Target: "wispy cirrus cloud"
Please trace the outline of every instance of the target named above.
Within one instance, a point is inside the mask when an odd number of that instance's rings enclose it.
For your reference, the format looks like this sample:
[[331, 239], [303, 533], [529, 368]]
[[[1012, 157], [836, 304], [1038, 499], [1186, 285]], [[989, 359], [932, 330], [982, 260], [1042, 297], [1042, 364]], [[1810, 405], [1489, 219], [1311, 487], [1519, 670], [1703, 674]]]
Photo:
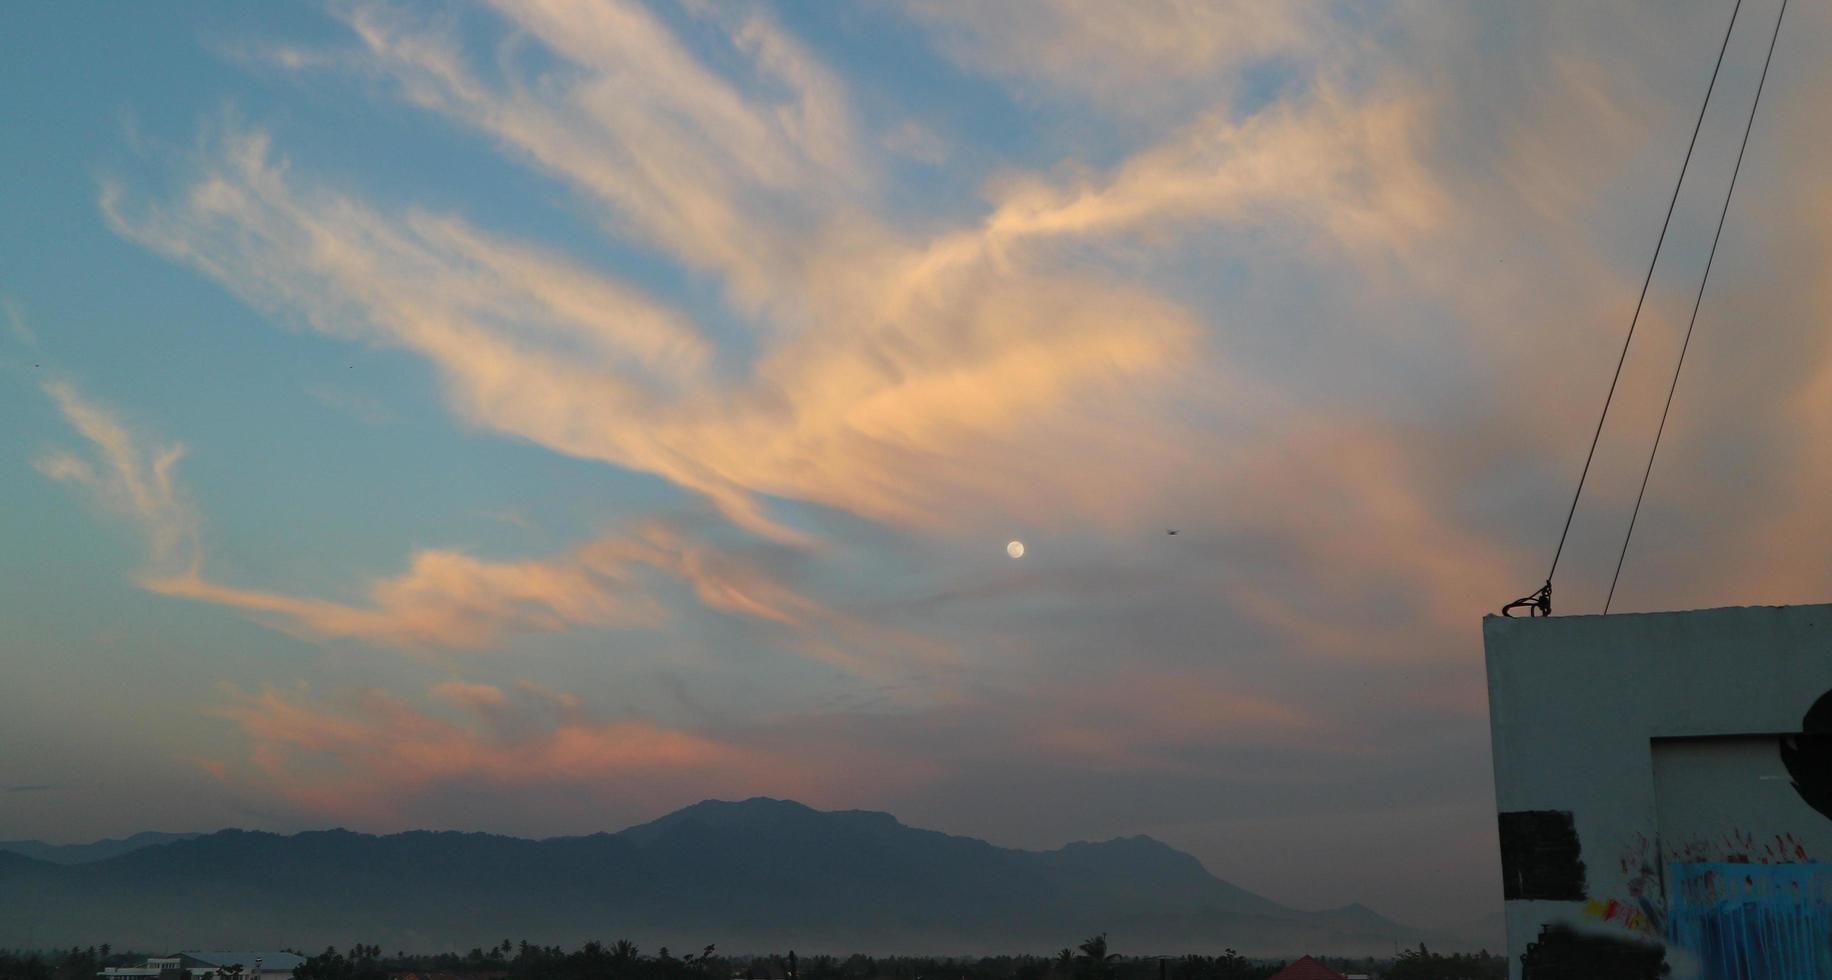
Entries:
[[55, 382], [44, 387], [69, 422], [91, 442], [92, 459], [57, 450], [40, 458], [37, 465], [48, 478], [81, 486], [112, 511], [134, 523], [148, 538], [149, 563], [138, 582], [152, 592], [239, 609], [282, 629], [316, 638], [347, 638], [413, 650], [472, 650], [498, 647], [508, 635], [600, 627], [656, 626], [672, 616], [650, 576], [684, 584], [702, 608], [781, 627], [789, 649], [856, 671], [875, 670], [873, 660], [853, 652], [868, 641], [880, 661], [947, 659], [945, 647], [874, 625], [810, 599], [785, 584], [761, 564], [695, 541], [659, 520], [621, 533], [603, 536], [554, 556], [494, 562], [454, 550], [428, 549], [416, 554], [407, 572], [372, 582], [367, 605], [224, 585], [207, 575], [199, 539], [201, 521], [175, 478], [182, 444], [149, 451], [139, 436], [111, 410], [81, 395], [69, 383]]
[[910, 0], [902, 5], [911, 17], [928, 28], [942, 50], [966, 68], [1008, 81], [1022, 96], [1037, 100], [1069, 98], [1117, 113], [1163, 115], [1169, 102], [1201, 86], [1204, 101], [1216, 101], [1232, 92], [1246, 69], [1284, 55], [1313, 60], [1340, 29], [1329, 18], [1326, 5], [1306, 0], [1275, 4], [1157, 0], [1117, 5], [1091, 0], [1025, 0], [994, 4], [956, 4], [926, 0]]
[[371, 583], [368, 604], [348, 604], [282, 593], [223, 586], [198, 574], [146, 579], [142, 584], [153, 592], [240, 609], [289, 631], [320, 638], [350, 638], [413, 650], [481, 650], [498, 648], [513, 634], [562, 632], [585, 628], [659, 627], [677, 618], [652, 579], [685, 584], [700, 607], [780, 629], [776, 640], [787, 649], [866, 675], [901, 663], [948, 661], [952, 656], [947, 647], [818, 603], [790, 587], [760, 564], [692, 540], [663, 522], [656, 522], [589, 541], [555, 556], [496, 562], [449, 550], [426, 550], [415, 555], [408, 572]]
[[[1353, 93], [1325, 86], [1243, 122], [1218, 109], [1090, 180], [1009, 179], [992, 188], [994, 206], [982, 224], [924, 239], [899, 234], [871, 197], [840, 83], [767, 19], [713, 17], [750, 72], [777, 85], [778, 101], [706, 67], [646, 8], [622, 3], [586, 7], [509, 6], [501, 12], [551, 59], [498, 61], [498, 79], [476, 70], [455, 35], [396, 10], [356, 6], [347, 15], [371, 70], [398, 86], [406, 101], [486, 134], [601, 205], [613, 233], [648, 240], [721, 277], [766, 337], [744, 376], [688, 371], [654, 387], [652, 361], [596, 346], [579, 357], [548, 357], [546, 331], [577, 332], [558, 308], [534, 330], [510, 330], [489, 300], [444, 288], [481, 260], [508, 293], [536, 293], [551, 275], [529, 248], [493, 240], [489, 256], [460, 244], [486, 238], [455, 217], [395, 216], [292, 177], [260, 133], [231, 133], [184, 201], [138, 208], [112, 187], [102, 204], [122, 233], [200, 267], [257, 304], [296, 310], [332, 333], [361, 322], [369, 338], [414, 349], [445, 371], [454, 408], [468, 421], [569, 453], [655, 473], [709, 498], [741, 525], [789, 540], [800, 536], [763, 511], [761, 496], [806, 500], [901, 525], [932, 526], [978, 514], [1109, 521], [1154, 507], [1152, 487], [1172, 480], [1190, 443], [1214, 438], [1179, 426], [1174, 401], [1201, 397], [1224, 413], [1267, 393], [1201, 350], [1199, 320], [1166, 294], [1060, 266], [1075, 248], [1170, 247], [1177, 229], [1220, 224], [1297, 235], [1306, 245], [1396, 251], [1440, 226], [1445, 208], [1420, 157], [1427, 103], [1404, 90]], [[1128, 460], [1138, 484], [1089, 487], [1066, 473], [1089, 453]], [[1053, 474], [1052, 514], [1036, 514], [1033, 472]], [[410, 242], [382, 231], [402, 224], [418, 232]], [[1216, 36], [1177, 28], [1164, 36]]]
[[22, 309], [15, 299], [5, 294], [0, 294], [0, 313], [4, 318], [16, 341], [28, 347], [35, 347], [38, 343], [37, 335], [32, 329]]
[[493, 5], [507, 25], [537, 42], [551, 61], [535, 69], [499, 62], [507, 77], [493, 81], [476, 72], [454, 34], [408, 11], [379, 5], [352, 5], [345, 14], [366, 55], [366, 67], [395, 83], [406, 101], [480, 131], [543, 170], [561, 176], [602, 207], [607, 223], [686, 262], [724, 274], [741, 304], [752, 308], [777, 296], [781, 281], [793, 278], [808, 243], [808, 232], [862, 180], [843, 86], [796, 41], [761, 14], [736, 14], [711, 6], [693, 8], [722, 35], [742, 74], [734, 79], [713, 70], [644, 4], [621, 1], [601, 4], [507, 3]]
[[103, 210], [122, 234], [195, 265], [262, 307], [297, 312], [318, 329], [411, 349], [442, 369], [454, 409], [468, 421], [564, 452], [656, 473], [706, 496], [740, 524], [780, 537], [798, 536], [760, 510], [758, 495], [778, 495], [830, 505], [879, 519], [933, 524], [951, 498], [1009, 507], [1028, 496], [1006, 468], [979, 461], [1083, 451], [1066, 440], [1127, 445], [1125, 386], [1174, 371], [1196, 335], [1187, 312], [1146, 291], [906, 251], [855, 254], [808, 298], [830, 314], [762, 352], [747, 379], [711, 376], [691, 327], [609, 279], [527, 246], [495, 240], [452, 217], [386, 215], [333, 191], [297, 188], [260, 133], [233, 134], [184, 200], [135, 209], [117, 186], [104, 191]]
[[[200, 268], [255, 304], [301, 316], [320, 330], [410, 349], [441, 368], [453, 408], [464, 421], [564, 452], [652, 473], [706, 497], [746, 529], [806, 543], [766, 508], [769, 497], [821, 504], [901, 527], [962, 528], [1015, 519], [1062, 528], [1086, 520], [1122, 529], [1188, 504], [1178, 487], [1229, 488], [1201, 521], [1284, 556], [1236, 598], [1244, 613], [1322, 643], [1359, 580], [1394, 580], [1431, 602], [1433, 625], [1447, 625], [1476, 594], [1516, 575], [1514, 556], [1455, 516], [1469, 501], [1416, 479], [1438, 448], [1467, 442], [1459, 416], [1537, 440], [1531, 391], [1499, 370], [1550, 305], [1529, 281], [1496, 274], [1479, 241], [1490, 224], [1476, 192], [1537, 213], [1536, 233], [1560, 232], [1591, 201], [1547, 194], [1543, 160], [1570, 151], [1571, 132], [1523, 137], [1492, 171], [1471, 174], [1443, 123], [1456, 101], [1375, 41], [1352, 44], [1340, 66], [1323, 57], [1345, 37], [1319, 9], [1152, 8], [1121, 47], [1144, 62], [1168, 49], [1176, 77], [1235, 72], [1265, 59], [1292, 58], [1306, 79], [1263, 105], [1208, 104], [1103, 170], [1006, 176], [989, 184], [984, 219], [928, 236], [902, 231], [878, 201], [842, 83], [769, 20], [695, 10], [731, 47], [717, 69], [644, 6], [616, 3], [587, 8], [515, 5], [498, 13], [531, 49], [482, 69], [455, 31], [395, 8], [346, 8], [359, 47], [336, 63], [361, 64], [409, 103], [484, 135], [600, 207], [609, 234], [645, 243], [722, 280], [743, 322], [759, 331], [754, 355], [734, 372], [713, 369], [710, 344], [683, 316], [605, 272], [480, 230], [458, 217], [378, 207], [294, 174], [261, 131], [230, 131], [205, 150], [188, 193], [150, 204], [111, 184], [102, 206], [121, 233]], [[1348, 322], [1310, 326], [1316, 341], [1346, 341], [1398, 376], [1422, 370], [1410, 349], [1376, 349], [1380, 335], [1425, 339], [1387, 300], [1423, 295], [1436, 319], [1482, 316], [1484, 328], [1439, 336], [1495, 385], [1433, 426], [1327, 402], [1235, 367], [1227, 349], [1257, 328], [1197, 316], [1177, 293], [1102, 269], [1218, 242], [1251, 271], [1312, 266], [1285, 286], [1322, 290]], [[1541, 78], [1586, 97], [1572, 133], [1620, 117], [1618, 84], [1575, 63]], [[1071, 52], [1100, 32], [1101, 11], [1062, 6], [1037, 44]], [[1280, 519], [1302, 500], [1367, 511], [1362, 521], [1325, 522]], [[998, 24], [917, 9], [935, 29], [997, 36]], [[1561, 303], [1597, 295], [1601, 275], [1573, 260]], [[1302, 612], [1262, 582], [1287, 576], [1312, 583]], [[1311, 436], [1347, 417], [1358, 435], [1339, 446]], [[1052, 55], [1015, 59], [1027, 77], [1052, 78]], [[1484, 459], [1470, 485], [1498, 477], [1501, 460]], [[1450, 573], [1458, 561], [1479, 560], [1481, 575]], [[1285, 449], [1296, 434], [1316, 457]]]
[[[1423, 462], [1380, 422], [1363, 418], [1348, 444], [1289, 451], [1292, 417], [1327, 425], [1325, 411], [1236, 370], [1203, 336], [1232, 325], [1206, 324], [1170, 293], [1094, 271], [1086, 256], [1166, 255], [1220, 228], [1363, 280], [1383, 282], [1395, 266], [1422, 284], [1444, 280], [1437, 266], [1463, 248], [1467, 223], [1443, 189], [1437, 98], [1403, 77], [1356, 81], [1332, 72], [1262, 110], [1209, 107], [1102, 172], [1007, 177], [990, 185], [984, 219], [927, 237], [902, 232], [874, 200], [841, 85], [768, 20], [714, 16], [757, 89], [709, 68], [640, 5], [514, 7], [502, 13], [545, 57], [498, 60], [494, 75], [476, 68], [456, 35], [395, 9], [349, 7], [359, 60], [412, 104], [486, 135], [600, 206], [611, 234], [646, 242], [720, 278], [758, 341], [748, 365], [716, 371], [710, 342], [679, 313], [604, 271], [480, 230], [460, 217], [378, 207], [294, 174], [263, 132], [231, 129], [206, 148], [186, 194], [145, 203], [119, 184], [106, 187], [102, 205], [118, 232], [201, 269], [250, 301], [334, 334], [412, 350], [442, 370], [451, 406], [464, 421], [564, 452], [651, 473], [708, 498], [740, 526], [785, 540], [809, 541], [765, 510], [768, 497], [818, 503], [904, 528], [964, 528], [996, 521], [1129, 527], [1190, 503], [1178, 487], [1229, 488], [1223, 507], [1201, 507], [1203, 526], [1265, 544], [1294, 580], [1321, 571], [1332, 586], [1298, 601], [1258, 580], [1229, 588], [1240, 614], [1301, 641], [1351, 650], [1357, 581], [1399, 578], [1416, 595], [1434, 595], [1433, 624], [1455, 619], [1470, 594], [1510, 578], [1509, 559], [1446, 516], [1408, 471]], [[591, 544], [569, 557], [510, 567], [429, 552], [405, 575], [376, 582], [370, 607], [318, 604], [173, 579], [167, 590], [244, 606], [309, 630], [403, 643], [402, 637], [496, 640], [460, 614], [430, 616], [418, 599], [423, 581], [588, 581], [598, 573]], [[508, 629], [563, 630], [645, 611], [578, 601], [589, 587], [518, 598], [499, 586], [488, 622]], [[1373, 502], [1366, 520], [1323, 523], [1280, 516], [1336, 508], [1366, 482]], [[1293, 34], [1272, 24], [1239, 58], [1290, 47]], [[1483, 574], [1451, 573], [1450, 555], [1482, 557]], [[1236, 56], [1219, 48], [1192, 58], [1206, 72]], [[1445, 542], [1427, 557], [1403, 541]]]
[[183, 443], [148, 448], [112, 410], [84, 396], [73, 385], [58, 380], [42, 387], [67, 422], [88, 441], [88, 455], [55, 449], [38, 457], [35, 464], [39, 471], [53, 480], [80, 486], [105, 508], [134, 522], [147, 537], [151, 575], [195, 571], [201, 563], [198, 516], [175, 482], [175, 468], [186, 452]]

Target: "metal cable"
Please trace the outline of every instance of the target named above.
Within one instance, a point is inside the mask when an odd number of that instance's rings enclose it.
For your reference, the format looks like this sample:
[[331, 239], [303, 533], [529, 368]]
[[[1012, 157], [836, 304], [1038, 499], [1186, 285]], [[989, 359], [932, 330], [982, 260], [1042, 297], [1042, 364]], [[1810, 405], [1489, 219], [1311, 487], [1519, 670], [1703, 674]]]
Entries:
[[1603, 612], [1608, 613], [1619, 578], [1671, 407], [1679, 378], [1697, 319], [1740, 170], [1748, 144], [1781, 26], [1787, 7], [1787, 0], [1782, 0], [1741, 143], [1697, 293], [1669, 390], [1613, 576]]
[[1679, 172], [1621, 352], [1600, 415], [1555, 551], [1544, 586], [1535, 594], [1508, 604], [1502, 612], [1509, 616], [1514, 608], [1530, 608], [1536, 615], [1551, 615], [1551, 582], [1562, 554], [1573, 520], [1627, 356], [1676, 205], [1723, 62], [1743, 0], [1736, 0], [1705, 95]]

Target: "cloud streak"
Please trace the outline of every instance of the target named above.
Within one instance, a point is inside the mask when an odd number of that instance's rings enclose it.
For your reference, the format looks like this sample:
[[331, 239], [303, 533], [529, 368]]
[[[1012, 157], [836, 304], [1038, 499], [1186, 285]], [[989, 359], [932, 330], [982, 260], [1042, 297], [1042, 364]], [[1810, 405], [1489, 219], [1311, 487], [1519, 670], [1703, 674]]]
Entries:
[[248, 754], [242, 778], [256, 780], [309, 812], [395, 824], [425, 800], [453, 787], [484, 787], [531, 796], [554, 790], [578, 792], [621, 808], [676, 805], [698, 799], [705, 786], [756, 793], [812, 792], [816, 772], [831, 779], [833, 761], [794, 758], [732, 740], [640, 720], [597, 720], [579, 711], [486, 685], [446, 683], [432, 693], [462, 709], [457, 718], [426, 712], [386, 693], [368, 689], [337, 704], [270, 688], [252, 694], [231, 689], [213, 713], [237, 726], [247, 740]]
[[[599, 801], [627, 820], [645, 819], [708, 795], [787, 794], [821, 805], [848, 806], [899, 795], [925, 796], [980, 767], [987, 743], [1005, 744], [1004, 766], [1020, 760], [1027, 771], [1124, 774], [1157, 772], [1195, 779], [1213, 768], [1203, 756], [1219, 742], [1239, 751], [1292, 744], [1294, 737], [1338, 736], [1340, 727], [1235, 688], [1239, 682], [1217, 673], [1193, 677], [1154, 672], [1132, 676], [1090, 675], [1049, 684], [1049, 709], [1036, 702], [1013, 703], [996, 693], [884, 715], [852, 710], [778, 713], [766, 721], [736, 720], [685, 728], [633, 713], [612, 717], [572, 696], [557, 696], [528, 683], [512, 686], [449, 679], [408, 697], [368, 688], [325, 697], [306, 689], [224, 690], [210, 713], [230, 723], [246, 740], [241, 760], [213, 763], [219, 778], [281, 794], [312, 813], [397, 827], [414, 825], [453, 794], [489, 793], [525, 800], [559, 795]], [[998, 702], [1011, 710], [985, 710]]]
[[830, 315], [762, 353], [748, 378], [722, 379], [704, 373], [704, 349], [690, 326], [629, 288], [529, 246], [495, 240], [455, 218], [412, 213], [390, 217], [331, 191], [297, 190], [261, 133], [229, 135], [220, 156], [180, 202], [131, 210], [120, 187], [106, 188], [102, 208], [121, 234], [201, 268], [259, 306], [298, 313], [320, 331], [411, 349], [441, 368], [453, 408], [469, 422], [575, 455], [651, 472], [705, 496], [745, 527], [788, 541], [803, 537], [761, 510], [759, 494], [823, 503], [876, 519], [934, 524], [951, 498], [1009, 509], [1024, 491], [998, 482], [1006, 469], [979, 461], [1024, 456], [1028, 446], [1070, 453], [1069, 438], [1125, 445], [1123, 386], [1174, 372], [1196, 333], [1186, 312], [1144, 291], [902, 252], [876, 263], [868, 252], [824, 282], [819, 300]]
[[584, 628], [658, 628], [676, 619], [648, 572], [685, 585], [700, 607], [781, 630], [776, 639], [787, 648], [857, 673], [872, 673], [901, 662], [944, 662], [953, 658], [944, 646], [827, 607], [786, 586], [762, 566], [696, 542], [663, 523], [653, 522], [628, 532], [600, 537], [552, 557], [495, 562], [450, 550], [421, 550], [404, 573], [372, 582], [366, 606], [219, 585], [197, 574], [143, 580], [143, 586], [157, 593], [240, 609], [288, 631], [319, 638], [350, 639], [420, 651], [498, 649], [514, 634], [564, 632]]
[[[1516, 556], [1452, 516], [1466, 501], [1421, 479], [1456, 433], [1365, 414], [1340, 429], [1349, 407], [1310, 401], [1233, 365], [1225, 348], [1252, 325], [1202, 322], [1173, 292], [1097, 271], [1099, 262], [1161, 261], [1223, 233], [1250, 243], [1225, 247], [1250, 270], [1308, 263], [1340, 294], [1407, 286], [1456, 309], [1472, 299], [1452, 270], [1464, 266], [1474, 228], [1443, 160], [1445, 98], [1406, 73], [1322, 66], [1342, 39], [1331, 30], [1303, 42], [1314, 8], [1268, 17], [1232, 9], [1193, 27], [1172, 7], [1141, 20], [1140, 59], [1166, 41], [1189, 42], [1189, 78], [1287, 55], [1315, 68], [1304, 84], [1252, 112], [1210, 104], [1105, 170], [1008, 176], [989, 184], [984, 218], [928, 237], [903, 232], [874, 194], [842, 84], [769, 20], [706, 14], [737, 60], [714, 70], [645, 7], [616, 3], [592, 7], [514, 5], [498, 12], [531, 48], [485, 72], [454, 33], [392, 8], [347, 8], [357, 48], [325, 64], [362, 64], [408, 103], [483, 135], [598, 206], [610, 235], [651, 245], [723, 281], [755, 351], [733, 366], [686, 316], [607, 271], [479, 229], [459, 216], [376, 206], [294, 174], [262, 131], [230, 127], [207, 143], [185, 191], [161, 202], [108, 184], [101, 206], [118, 232], [206, 272], [246, 299], [330, 334], [411, 350], [441, 370], [450, 407], [467, 423], [569, 454], [655, 474], [708, 499], [741, 528], [800, 545], [819, 540], [770, 511], [772, 498], [824, 505], [901, 529], [962, 533], [1006, 523], [1132, 531], [1175, 512], [1268, 558], [1256, 572], [1219, 585], [1238, 616], [1307, 650], [1406, 660], [1444, 647], [1408, 641], [1403, 617], [1376, 612], [1364, 583], [1390, 580], [1435, 630], [1446, 630], [1517, 577]], [[424, 551], [406, 573], [374, 582], [367, 605], [323, 603], [170, 577], [162, 591], [236, 605], [304, 631], [396, 644], [495, 645], [506, 634], [659, 620], [652, 605], [606, 599], [603, 583], [663, 564], [593, 541], [565, 554], [514, 565]], [[707, 607], [773, 622], [833, 621], [809, 598], [765, 597], [676, 568]], [[1357, 324], [1328, 324], [1316, 337], [1371, 343]], [[1099, 15], [1063, 9], [1064, 30], [1094, 31]], [[832, 653], [870, 630], [826, 628]], [[1404, 354], [1382, 349], [1383, 366], [1407, 371]], [[1048, 57], [1021, 71], [1047, 79]]]
[[[181, 200], [140, 206], [117, 184], [105, 189], [102, 208], [120, 233], [198, 267], [257, 305], [301, 314], [318, 329], [414, 350], [442, 370], [452, 406], [465, 421], [567, 453], [652, 473], [706, 497], [740, 525], [785, 541], [809, 540], [763, 509], [768, 496], [811, 502], [901, 526], [936, 527], [1023, 515], [1026, 520], [1123, 522], [1157, 505], [1151, 486], [1186, 475], [1179, 445], [1214, 438], [1177, 425], [1178, 401], [1207, 400], [1214, 411], [1266, 411], [1266, 391], [1201, 349], [1199, 320], [1165, 293], [1063, 266], [1072, 248], [1166, 247], [1166, 233], [1219, 224], [1296, 236], [1295, 245], [1394, 254], [1441, 227], [1445, 209], [1420, 156], [1429, 104], [1407, 90], [1352, 92], [1328, 83], [1244, 120], [1212, 111], [1095, 180], [1020, 178], [999, 183], [983, 223], [922, 240], [899, 232], [872, 194], [841, 84], [768, 19], [713, 16], [752, 87], [706, 67], [645, 7], [616, 2], [596, 6], [507, 5], [498, 12], [545, 56], [498, 61], [496, 78], [477, 71], [457, 37], [396, 10], [356, 5], [346, 14], [363, 60], [410, 103], [489, 137], [602, 207], [612, 235], [649, 241], [725, 282], [741, 316], [762, 332], [749, 368], [737, 376], [707, 370], [707, 346], [690, 324], [608, 276], [479, 231], [457, 217], [388, 213], [293, 177], [260, 131], [229, 131]], [[1086, 486], [1069, 461], [1092, 454], [1125, 460], [1138, 485]], [[1033, 472], [1052, 474], [1051, 510], [1038, 512]], [[1218, 38], [1226, 31], [1167, 26], [1163, 38]]]
[[[224, 585], [206, 576], [199, 538], [201, 521], [175, 481], [183, 444], [153, 450], [110, 410], [83, 396], [68, 383], [54, 382], [44, 388], [69, 423], [90, 441], [92, 459], [59, 450], [42, 456], [36, 466], [51, 479], [80, 486], [110, 510], [136, 524], [148, 540], [149, 561], [138, 582], [154, 593], [235, 608], [289, 632], [320, 639], [349, 639], [418, 651], [495, 649], [511, 634], [567, 631], [587, 627], [622, 628], [659, 626], [672, 618], [650, 574], [684, 585], [702, 608], [780, 628], [789, 649], [856, 671], [869, 671], [905, 658], [932, 662], [950, 657], [943, 647], [830, 608], [785, 585], [764, 566], [695, 541], [663, 521], [652, 521], [624, 533], [606, 535], [551, 557], [495, 562], [452, 550], [430, 549], [416, 553], [407, 572], [373, 582], [365, 605]], [[869, 644], [879, 663], [853, 652]]]
[[175, 485], [174, 472], [186, 450], [182, 443], [147, 449], [112, 410], [83, 396], [68, 382], [51, 382], [42, 387], [68, 424], [88, 441], [88, 457], [64, 450], [55, 450], [40, 456], [34, 465], [48, 478], [84, 488], [105, 508], [136, 523], [148, 539], [150, 575], [196, 570], [201, 560], [197, 514]]
[[747, 307], [767, 301], [793, 265], [800, 237], [788, 230], [816, 220], [818, 202], [858, 181], [848, 114], [839, 84], [791, 38], [761, 16], [723, 17], [702, 8], [744, 70], [741, 78], [725, 78], [702, 63], [656, 15], [638, 3], [571, 4], [538, 2], [494, 5], [508, 26], [539, 43], [554, 63], [493, 84], [473, 72], [457, 39], [398, 9], [366, 4], [350, 7], [346, 20], [363, 45], [371, 68], [396, 82], [405, 100], [488, 135], [542, 169], [563, 177], [606, 208], [606, 220], [691, 264], [728, 274], [735, 293]]
[[963, 5], [923, 0], [903, 3], [906, 13], [930, 31], [943, 51], [967, 69], [1007, 81], [1021, 97], [1039, 100], [1065, 98], [1125, 115], [1163, 116], [1174, 95], [1188, 98], [1198, 87], [1207, 101], [1230, 91], [1244, 70], [1278, 56], [1314, 57], [1334, 29], [1321, 4], [1306, 0], [1270, 5], [1241, 2], [1187, 3], [1176, 0], [1147, 0], [1121, 7], [1092, 0], [1023, 0], [997, 4]]

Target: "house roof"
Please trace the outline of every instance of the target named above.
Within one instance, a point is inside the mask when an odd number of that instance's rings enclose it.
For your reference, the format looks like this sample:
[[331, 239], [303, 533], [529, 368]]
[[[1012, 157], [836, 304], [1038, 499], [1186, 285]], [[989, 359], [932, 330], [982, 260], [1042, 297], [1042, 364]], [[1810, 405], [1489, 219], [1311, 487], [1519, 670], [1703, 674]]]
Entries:
[[258, 958], [263, 972], [290, 972], [305, 959], [297, 954], [277, 951], [195, 951], [187, 950], [176, 954], [203, 966], [224, 967], [241, 964], [247, 972], [253, 972]]
[[1269, 980], [1346, 980], [1345, 975], [1325, 966], [1307, 954], [1272, 976]]

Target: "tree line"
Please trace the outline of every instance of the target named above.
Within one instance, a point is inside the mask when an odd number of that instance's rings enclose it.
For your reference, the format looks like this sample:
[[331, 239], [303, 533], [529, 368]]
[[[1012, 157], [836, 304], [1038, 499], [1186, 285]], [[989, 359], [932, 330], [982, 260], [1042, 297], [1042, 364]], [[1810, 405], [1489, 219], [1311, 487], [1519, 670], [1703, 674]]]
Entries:
[[48, 951], [0, 950], [0, 980], [95, 980], [96, 975], [105, 967], [144, 963], [145, 957], [132, 954], [115, 954], [109, 944], [99, 946], [81, 947]]
[[345, 953], [332, 948], [309, 958], [294, 971], [294, 980], [385, 980], [406, 973], [448, 973], [492, 980], [1264, 980], [1283, 967], [1283, 961], [1253, 961], [1230, 949], [1217, 956], [1125, 957], [1111, 951], [1104, 933], [1050, 956], [1014, 955], [963, 957], [798, 955], [793, 949], [784, 954], [728, 956], [718, 953], [714, 944], [680, 956], [663, 946], [650, 956], [626, 939], [607, 945], [593, 941], [573, 950], [506, 940], [490, 949], [476, 948], [465, 954], [385, 957], [377, 946], [358, 944]]
[[[1010, 955], [977, 957], [847, 956], [782, 954], [727, 956], [710, 944], [680, 956], [663, 946], [650, 956], [626, 939], [607, 945], [593, 941], [574, 950], [507, 941], [488, 949], [475, 948], [467, 954], [383, 957], [380, 947], [357, 945], [346, 954], [331, 948], [306, 960], [294, 973], [295, 980], [386, 980], [407, 972], [460, 974], [483, 980], [1265, 980], [1288, 965], [1282, 960], [1252, 960], [1230, 948], [1217, 955], [1123, 956], [1111, 950], [1107, 935], [1100, 934], [1050, 956]], [[1320, 961], [1344, 973], [1364, 973], [1387, 980], [1506, 980], [1506, 958], [1488, 953], [1444, 955], [1421, 946], [1392, 958], [1317, 957]]]
[[[1123, 956], [1113, 951], [1104, 933], [1048, 956], [1012, 955], [978, 957], [848, 956], [782, 954], [724, 955], [711, 944], [678, 955], [665, 946], [649, 954], [627, 939], [608, 944], [591, 941], [575, 949], [508, 941], [464, 953], [386, 954], [379, 945], [358, 943], [343, 951], [331, 948], [307, 957], [293, 972], [294, 980], [392, 980], [404, 974], [450, 974], [474, 980], [1265, 980], [1287, 964], [1281, 960], [1255, 960], [1228, 949], [1217, 955]], [[1343, 973], [1364, 973], [1386, 980], [1506, 980], [1506, 958], [1489, 954], [1439, 954], [1420, 946], [1391, 958], [1317, 957]], [[116, 952], [106, 946], [32, 952], [0, 950], [0, 980], [93, 980], [105, 966], [141, 966], [146, 954]], [[229, 970], [213, 980], [239, 980]]]

